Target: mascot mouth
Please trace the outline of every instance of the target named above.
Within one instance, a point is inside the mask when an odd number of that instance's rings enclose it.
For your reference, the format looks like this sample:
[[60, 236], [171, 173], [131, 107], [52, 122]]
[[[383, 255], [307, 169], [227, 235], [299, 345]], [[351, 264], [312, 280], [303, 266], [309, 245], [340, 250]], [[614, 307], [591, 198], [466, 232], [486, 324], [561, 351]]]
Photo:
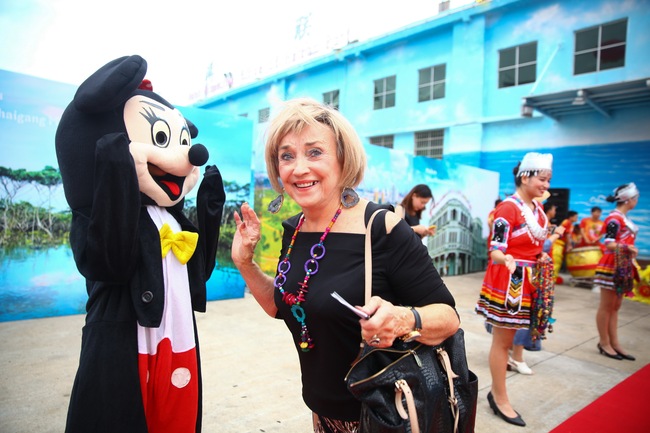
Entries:
[[153, 179], [170, 198], [172, 201], [178, 199], [181, 195], [185, 177], [178, 177], [165, 172], [156, 166], [149, 163], [149, 170]]

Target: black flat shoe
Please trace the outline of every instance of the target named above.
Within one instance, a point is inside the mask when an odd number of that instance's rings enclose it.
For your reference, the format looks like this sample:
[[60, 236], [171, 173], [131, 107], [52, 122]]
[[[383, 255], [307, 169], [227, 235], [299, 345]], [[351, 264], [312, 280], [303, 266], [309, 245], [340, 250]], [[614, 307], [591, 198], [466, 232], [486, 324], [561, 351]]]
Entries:
[[600, 353], [601, 354], [609, 358], [620, 360], [624, 359], [622, 355], [617, 352], [614, 354], [610, 354], [604, 350], [600, 344], [597, 344], [597, 347]]
[[490, 391], [487, 396], [490, 407], [493, 411], [495, 415], [497, 415], [501, 418], [508, 423], [518, 426], [522, 426], [523, 428], [526, 424], [518, 412], [514, 412], [518, 415], [516, 417], [510, 418], [506, 416], [501, 412], [496, 404]]
[[622, 359], [631, 361], [635, 361], [636, 359], [634, 356], [627, 354], [622, 353], [614, 349], [615, 351]]

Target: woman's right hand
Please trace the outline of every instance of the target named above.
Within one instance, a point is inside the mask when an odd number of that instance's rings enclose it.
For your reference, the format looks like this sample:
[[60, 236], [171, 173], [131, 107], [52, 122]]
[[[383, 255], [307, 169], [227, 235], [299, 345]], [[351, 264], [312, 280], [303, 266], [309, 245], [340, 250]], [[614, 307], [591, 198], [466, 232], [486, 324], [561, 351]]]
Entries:
[[241, 217], [235, 210], [234, 218], [236, 225], [236, 229], [233, 240], [231, 250], [231, 256], [235, 265], [238, 266], [253, 262], [255, 248], [261, 237], [261, 224], [256, 214], [249, 204], [245, 202], [241, 207]]

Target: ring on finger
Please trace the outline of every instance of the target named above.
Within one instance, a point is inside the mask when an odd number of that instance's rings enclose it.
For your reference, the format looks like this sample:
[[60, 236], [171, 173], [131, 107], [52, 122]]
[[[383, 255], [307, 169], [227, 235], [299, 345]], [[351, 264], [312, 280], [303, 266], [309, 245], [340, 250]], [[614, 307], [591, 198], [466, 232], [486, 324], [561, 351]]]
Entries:
[[375, 334], [371, 339], [369, 342], [370, 345], [375, 345], [379, 344], [381, 340], [377, 334]]

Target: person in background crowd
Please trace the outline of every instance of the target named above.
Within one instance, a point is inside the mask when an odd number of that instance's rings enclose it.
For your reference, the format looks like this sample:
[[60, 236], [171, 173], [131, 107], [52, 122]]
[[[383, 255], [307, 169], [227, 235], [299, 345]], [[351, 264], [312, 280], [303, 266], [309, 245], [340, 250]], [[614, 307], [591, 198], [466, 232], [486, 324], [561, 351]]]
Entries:
[[[365, 305], [364, 268], [366, 225], [373, 212], [381, 206], [360, 198], [354, 189], [362, 180], [367, 160], [361, 141], [351, 125], [339, 112], [314, 100], [301, 98], [287, 102], [269, 126], [265, 151], [267, 168], [272, 187], [280, 194], [268, 209], [278, 212], [285, 191], [300, 207], [302, 212], [282, 222], [283, 236], [276, 277], [266, 275], [254, 260], [255, 249], [261, 238], [261, 224], [254, 210], [245, 202], [234, 216], [236, 227], [231, 252], [232, 258], [255, 299], [269, 316], [283, 320], [290, 331], [300, 362], [303, 400], [312, 412], [314, 431], [318, 433], [358, 433], [362, 406], [347, 389], [344, 378], [358, 354], [362, 338], [375, 347], [389, 348], [395, 339], [414, 340], [431, 345], [438, 345], [458, 330], [459, 322], [454, 299], [440, 277], [425, 247], [406, 222], [390, 211], [379, 213], [373, 226], [373, 297]], [[334, 289], [352, 305], [359, 305], [371, 318], [361, 319], [330, 296]]]
[[580, 225], [582, 236], [582, 242], [581, 246], [598, 246], [604, 250], [604, 245], [599, 241], [602, 237], [602, 228], [605, 223], [601, 220], [602, 210], [598, 205], [591, 208], [591, 216], [584, 218], [580, 221]]
[[572, 210], [569, 210], [566, 219], [563, 220], [559, 227], [563, 227], [564, 230], [560, 237], [552, 245], [552, 256], [554, 267], [554, 274], [556, 277], [556, 284], [562, 284], [563, 280], [560, 274], [567, 251], [568, 252], [572, 249], [571, 240], [574, 224], [578, 219], [578, 213]]
[[420, 224], [422, 212], [433, 198], [431, 189], [426, 184], [418, 184], [411, 189], [403, 199], [400, 205], [396, 206], [395, 212], [407, 222], [415, 232], [422, 238], [428, 236], [434, 235], [436, 230], [436, 226], [429, 226]]
[[509, 399], [506, 387], [506, 373], [510, 350], [517, 329], [528, 329], [531, 324], [531, 309], [532, 293], [535, 289], [532, 278], [533, 269], [544, 256], [542, 248], [548, 234], [548, 221], [541, 205], [535, 198], [543, 196], [549, 188], [552, 172], [552, 154], [526, 153], [522, 160], [514, 169], [516, 192], [497, 206], [493, 225], [490, 258], [477, 305], [476, 312], [485, 316], [486, 322], [492, 326], [492, 343], [489, 356], [492, 385], [487, 397], [491, 409], [506, 422], [520, 426], [526, 425], [520, 414], [513, 409]]
[[[553, 258], [552, 256], [553, 244], [557, 241], [564, 235], [565, 231], [565, 227], [561, 226], [557, 226], [550, 224], [548, 228], [549, 230], [549, 235], [545, 242], [544, 241], [543, 251]], [[547, 201], [544, 205], [544, 211], [548, 219], [549, 223], [555, 218], [557, 209], [557, 205]], [[556, 279], [558, 276], [556, 273], [555, 275]], [[554, 269], [555, 272], [555, 266]]]
[[565, 232], [560, 239], [564, 244], [564, 254], [571, 250], [571, 238], [573, 234], [575, 224], [578, 220], [578, 213], [570, 209], [567, 214], [567, 218], [564, 219], [560, 225], [565, 228]]
[[583, 237], [580, 224], [574, 224], [571, 236], [571, 249], [579, 248], [579, 247], [583, 246]]
[[636, 207], [639, 199], [639, 191], [634, 183], [630, 183], [617, 187], [612, 194], [606, 198], [608, 202], [616, 202], [616, 208], [605, 218], [603, 229], [605, 250], [597, 266], [594, 281], [595, 288], [600, 290], [600, 302], [596, 317], [596, 321], [599, 337], [597, 348], [600, 354], [613, 359], [634, 361], [635, 357], [626, 352], [622, 347], [618, 338], [618, 312], [621, 306], [623, 296], [632, 292], [634, 280], [639, 280], [638, 270], [634, 262], [639, 250], [633, 245], [639, 228], [627, 217], [629, 212]]

